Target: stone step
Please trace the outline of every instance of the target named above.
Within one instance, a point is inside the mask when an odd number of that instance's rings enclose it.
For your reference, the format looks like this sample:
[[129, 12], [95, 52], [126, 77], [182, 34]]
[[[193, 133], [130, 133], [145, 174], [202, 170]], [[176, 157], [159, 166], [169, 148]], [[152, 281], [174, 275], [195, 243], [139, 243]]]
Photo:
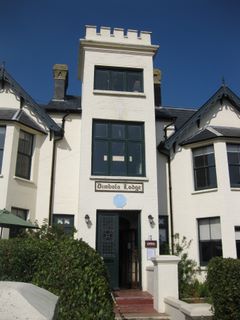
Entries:
[[164, 314], [157, 315], [153, 315], [135, 314], [130, 314], [132, 315], [125, 314], [124, 317], [122, 317], [118, 315], [115, 316], [115, 320], [170, 320], [172, 319], [168, 316]]
[[136, 304], [143, 305], [141, 304], [148, 305], [153, 305], [153, 298], [151, 297], [121, 297], [117, 297], [116, 300], [117, 304], [120, 305], [132, 305], [130, 304], [138, 305]]

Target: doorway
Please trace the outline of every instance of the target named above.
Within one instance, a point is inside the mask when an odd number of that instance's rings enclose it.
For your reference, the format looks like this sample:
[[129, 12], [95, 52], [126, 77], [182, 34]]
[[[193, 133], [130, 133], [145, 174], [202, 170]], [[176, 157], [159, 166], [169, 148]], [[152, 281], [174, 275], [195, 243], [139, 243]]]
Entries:
[[113, 289], [117, 289], [140, 288], [141, 286], [140, 270], [141, 266], [140, 262], [141, 260], [140, 251], [140, 216], [139, 212], [133, 211], [120, 211], [122, 212], [114, 211], [99, 211], [97, 215], [97, 250], [103, 258], [107, 268], [108, 269], [110, 284]]

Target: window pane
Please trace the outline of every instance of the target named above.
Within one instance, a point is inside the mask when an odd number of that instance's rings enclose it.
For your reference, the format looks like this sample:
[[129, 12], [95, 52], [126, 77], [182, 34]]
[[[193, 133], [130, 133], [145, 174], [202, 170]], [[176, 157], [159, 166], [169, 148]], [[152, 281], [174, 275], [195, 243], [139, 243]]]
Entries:
[[17, 161], [16, 171], [16, 175], [23, 178], [28, 179], [30, 178], [31, 160], [32, 159], [27, 156], [22, 154], [18, 154]]
[[206, 177], [206, 169], [204, 168], [200, 169], [196, 169], [195, 172], [195, 185], [196, 189], [206, 188], [205, 187], [207, 186]]
[[5, 135], [5, 131], [6, 131], [5, 127], [0, 127], [0, 149], [3, 149], [4, 147]]
[[108, 143], [105, 141], [100, 141], [96, 140], [93, 145], [93, 174], [97, 174], [106, 175], [108, 174]]
[[24, 209], [23, 209], [12, 207], [11, 210], [12, 213], [17, 216], [23, 219], [23, 220], [27, 220], [27, 218], [28, 210]]
[[227, 151], [231, 153], [240, 153], [240, 145], [238, 144], [227, 144]]
[[18, 151], [27, 155], [31, 155], [32, 151], [32, 135], [22, 131], [20, 131], [19, 143], [18, 147]]
[[142, 70], [140, 71], [128, 71], [127, 76], [127, 91], [134, 92], [143, 92], [143, 87], [142, 74]]
[[143, 154], [142, 143], [138, 142], [129, 142], [128, 147], [128, 165], [129, 175], [137, 176], [139, 175], [143, 175]]
[[125, 139], [125, 125], [121, 124], [112, 124], [112, 138], [115, 139]]
[[94, 126], [94, 137], [101, 138], [107, 138], [108, 136], [108, 127], [106, 123], [95, 123]]
[[210, 240], [210, 232], [209, 223], [209, 219], [200, 219], [199, 222], [199, 239], [202, 240]]
[[108, 70], [99, 68], [95, 68], [95, 76], [94, 85], [94, 89], [105, 90], [109, 90], [110, 88], [110, 71]]
[[232, 187], [236, 186], [240, 186], [240, 166], [229, 166], [230, 183]]
[[220, 240], [221, 238], [221, 231], [220, 218], [211, 218], [210, 223], [210, 227], [211, 239], [214, 240]]
[[205, 160], [204, 156], [195, 156], [194, 159], [194, 166], [195, 168], [199, 168], [204, 167], [205, 161]]
[[237, 153], [231, 153], [233, 152], [229, 153], [228, 151], [228, 160], [229, 164], [238, 164], [240, 163], [239, 154]]
[[126, 155], [124, 154], [126, 153], [125, 148], [125, 143], [123, 142], [113, 142], [111, 146], [111, 174], [114, 175], [126, 175], [127, 171]]
[[74, 226], [74, 215], [62, 214], [53, 214], [53, 225], [56, 225], [61, 226], [65, 234], [71, 235], [73, 234]]
[[209, 167], [208, 170], [206, 168], [207, 180], [206, 186], [208, 186], [213, 188], [217, 186], [216, 179], [216, 173], [215, 166], [213, 167]]
[[124, 87], [125, 77], [125, 73], [122, 71], [112, 71], [111, 74], [111, 88], [109, 89], [116, 91], [125, 91], [125, 85]]
[[128, 139], [133, 140], [141, 140], [143, 139], [142, 130], [142, 126], [138, 125], [129, 125], [128, 128]]

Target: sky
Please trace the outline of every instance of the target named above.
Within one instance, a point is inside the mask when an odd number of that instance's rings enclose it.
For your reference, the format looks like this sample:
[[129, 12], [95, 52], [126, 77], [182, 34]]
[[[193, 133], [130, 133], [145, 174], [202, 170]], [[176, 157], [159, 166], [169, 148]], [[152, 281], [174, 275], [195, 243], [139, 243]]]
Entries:
[[81, 84], [77, 76], [79, 45], [79, 39], [84, 37], [85, 25], [117, 27], [147, 31], [152, 31], [152, 43], [161, 46], [154, 61], [154, 67], [162, 69], [162, 93], [163, 105], [190, 108], [199, 107], [207, 101], [221, 85], [223, 80], [240, 97], [240, 21], [239, 17], [240, 9], [240, 0], [234, 0], [100, 0], [0, 0], [0, 63], [4, 62], [7, 70], [38, 103], [47, 103], [53, 96], [53, 85], [52, 68], [55, 63], [66, 63], [69, 68], [69, 81], [68, 94], [81, 95]]

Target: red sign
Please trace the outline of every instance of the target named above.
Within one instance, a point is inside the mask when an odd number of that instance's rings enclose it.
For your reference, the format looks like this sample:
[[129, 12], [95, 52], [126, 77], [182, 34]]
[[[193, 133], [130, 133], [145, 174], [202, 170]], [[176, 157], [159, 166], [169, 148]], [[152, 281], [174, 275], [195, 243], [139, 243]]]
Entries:
[[157, 248], [157, 241], [153, 240], [146, 240], [145, 243], [145, 248]]

